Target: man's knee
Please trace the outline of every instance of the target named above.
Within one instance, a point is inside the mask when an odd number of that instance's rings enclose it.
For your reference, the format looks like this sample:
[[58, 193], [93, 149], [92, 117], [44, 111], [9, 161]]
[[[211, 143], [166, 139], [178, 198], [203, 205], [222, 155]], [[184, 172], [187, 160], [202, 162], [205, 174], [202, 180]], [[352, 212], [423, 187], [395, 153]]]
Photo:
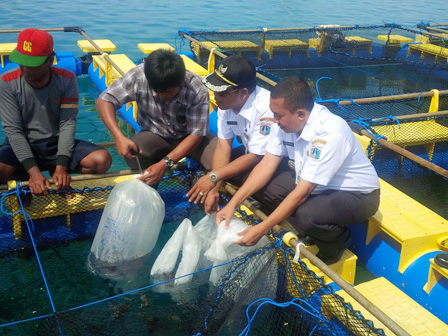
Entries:
[[195, 159], [199, 158], [201, 165], [207, 170], [212, 170], [212, 163], [214, 152], [217, 146], [218, 138], [209, 132], [203, 139], [200, 146], [196, 149], [192, 156]]
[[110, 167], [112, 163], [112, 159], [110, 154], [107, 150], [103, 149], [99, 149], [91, 153], [81, 160], [80, 164], [82, 173], [97, 173], [101, 174], [107, 172]]
[[3, 184], [11, 180], [16, 178], [15, 175], [16, 171], [15, 167], [2, 163], [0, 163], [0, 183]]
[[299, 233], [300, 232], [301, 232], [308, 235], [313, 234], [316, 229], [317, 225], [316, 220], [316, 215], [315, 211], [305, 206], [300, 206], [296, 211], [294, 215], [294, 226], [296, 227], [300, 227]]

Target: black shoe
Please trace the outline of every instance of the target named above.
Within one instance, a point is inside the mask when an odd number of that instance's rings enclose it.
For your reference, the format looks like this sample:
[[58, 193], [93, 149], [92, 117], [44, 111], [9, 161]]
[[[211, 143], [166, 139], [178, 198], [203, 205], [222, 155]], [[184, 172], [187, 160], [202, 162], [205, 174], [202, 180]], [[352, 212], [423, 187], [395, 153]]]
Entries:
[[317, 259], [318, 258], [328, 265], [334, 264], [335, 263], [340, 260], [345, 250], [345, 249], [349, 248], [352, 242], [352, 240], [351, 235], [342, 245], [338, 246], [334, 246], [331, 253], [320, 251], [316, 254]]
[[305, 244], [306, 246], [310, 246], [315, 245], [315, 244], [311, 237], [307, 235], [303, 236], [299, 235], [298, 238], [298, 242], [301, 243]]
[[434, 259], [434, 262], [441, 267], [446, 268], [448, 269], [448, 253], [439, 253], [441, 254], [437, 254]]

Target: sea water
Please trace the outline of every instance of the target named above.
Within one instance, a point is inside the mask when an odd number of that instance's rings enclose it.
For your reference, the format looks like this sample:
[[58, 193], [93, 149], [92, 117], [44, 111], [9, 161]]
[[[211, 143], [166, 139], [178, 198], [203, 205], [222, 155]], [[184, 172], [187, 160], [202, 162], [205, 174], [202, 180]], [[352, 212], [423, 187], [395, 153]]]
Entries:
[[[0, 2], [0, 30], [23, 29], [28, 27], [53, 28], [76, 26], [82, 27], [91, 39], [110, 39], [117, 47], [117, 53], [125, 53], [134, 61], [146, 56], [137, 48], [137, 43], [152, 42], [168, 42], [182, 52], [190, 51], [188, 43], [177, 37], [178, 30], [222, 30], [300, 27], [326, 24], [359, 25], [394, 23], [414, 27], [422, 21], [434, 24], [448, 22], [446, 0], [432, 1], [430, 6], [422, 6], [422, 1], [408, 0], [393, 2], [373, 0], [366, 1], [290, 0], [281, 0], [274, 2], [267, 0], [244, 2], [233, 0], [211, 2], [202, 0], [183, 1], [167, 0], [162, 2], [129, 0], [125, 1], [112, 0], [107, 2], [82, 0], [72, 1], [15, 0]], [[120, 294], [147, 284], [148, 274], [144, 272], [133, 282], [122, 283], [94, 276], [86, 271], [85, 263], [92, 241], [77, 241], [65, 246], [56, 246], [41, 252], [44, 265], [53, 293], [57, 311], [61, 311]], [[0, 259], [0, 268], [6, 276], [2, 281], [3, 293], [11, 294], [2, 298], [2, 322], [18, 320], [13, 312], [23, 312], [20, 318], [31, 318], [51, 313], [50, 309], [42, 311], [42, 307], [49, 303], [41, 278], [36, 275], [34, 253], [23, 252]], [[80, 91], [80, 108], [77, 127], [77, 137], [94, 143], [114, 141], [99, 117], [95, 105], [98, 92], [84, 75], [78, 79]], [[134, 294], [132, 299], [117, 298], [118, 302], [106, 303], [103, 315], [98, 310], [91, 316], [107, 321], [126, 318], [127, 309], [139, 313], [147, 308], [147, 304], [163, 309], [168, 307], [168, 297], [153, 292], [142, 291]], [[76, 45], [77, 40], [85, 38], [75, 33], [54, 32], [55, 51], [73, 51], [78, 57], [83, 54]], [[158, 321], [156, 317], [146, 321], [148, 334], [162, 334], [163, 324], [182, 323], [181, 317], [169, 313], [166, 321]], [[175, 228], [178, 221], [164, 223], [160, 242], [154, 252], [154, 259]], [[110, 171], [128, 168], [114, 149], [110, 149], [114, 160]], [[16, 42], [17, 34], [0, 33], [0, 42]], [[17, 258], [31, 262], [21, 264], [20, 273], [14, 273]], [[0, 143], [4, 138], [4, 133], [0, 127]], [[149, 270], [153, 260], [149, 260], [147, 265]]]
[[[117, 47], [117, 53], [125, 53], [131, 59], [136, 61], [146, 56], [136, 47], [138, 43], [152, 42], [157, 43], [165, 42], [175, 46], [179, 52], [189, 52], [189, 44], [177, 36], [179, 30], [220, 30], [307, 27], [332, 24], [347, 25], [370, 25], [388, 23], [394, 23], [414, 27], [421, 22], [434, 24], [448, 22], [446, 1], [440, 0], [434, 1], [423, 9], [420, 0], [407, 0], [396, 2], [369, 0], [362, 1], [294, 0], [280, 0], [274, 3], [268, 0], [253, 1], [242, 3], [238, 0], [218, 1], [213, 2], [201, 0], [181, 1], [169, 0], [161, 2], [129, 0], [125, 1], [112, 0], [107, 2], [82, 0], [72, 1], [15, 0], [0, 2], [0, 42], [16, 42], [17, 33], [4, 33], [3, 30], [22, 29], [29, 27], [46, 28], [81, 27], [91, 39], [110, 39]], [[94, 100], [99, 94], [86, 77], [80, 77], [79, 81], [81, 104], [78, 118], [77, 137], [84, 140], [96, 142], [107, 142], [113, 139], [97, 114]], [[73, 51], [77, 57], [84, 53], [77, 47], [77, 40], [85, 38], [76, 33], [53, 32], [56, 51]], [[113, 162], [111, 170], [128, 169], [124, 161], [112, 148]], [[0, 129], [0, 144], [4, 138], [3, 129]]]

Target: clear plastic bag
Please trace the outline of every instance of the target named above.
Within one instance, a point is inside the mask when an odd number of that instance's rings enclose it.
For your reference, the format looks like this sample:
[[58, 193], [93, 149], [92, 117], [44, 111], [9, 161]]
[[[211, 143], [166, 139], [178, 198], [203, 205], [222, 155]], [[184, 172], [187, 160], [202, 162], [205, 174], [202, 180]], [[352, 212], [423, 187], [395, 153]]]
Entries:
[[[237, 233], [245, 230], [248, 226], [241, 220], [235, 217], [232, 218], [228, 229], [226, 229], [223, 221], [217, 228], [216, 223], [216, 215], [204, 216], [194, 227], [189, 219], [184, 219], [177, 229], [165, 245], [156, 260], [151, 270], [151, 278], [153, 283], [157, 283], [176, 278], [173, 282], [156, 286], [154, 290], [158, 292], [168, 292], [175, 295], [186, 288], [192, 289], [190, 285], [194, 275], [188, 275], [196, 271], [225, 263], [237, 257], [269, 244], [269, 238], [263, 237], [255, 246], [247, 247], [232, 243], [240, 238]], [[212, 269], [210, 273], [209, 281], [215, 284], [228, 269], [231, 265], [223, 265]], [[195, 275], [195, 279], [202, 278], [202, 282], [207, 280], [204, 276], [205, 272]]]
[[[194, 275], [188, 275], [195, 272], [201, 252], [201, 237], [188, 218], [185, 218], [165, 245], [154, 263], [150, 273], [151, 282], [159, 285], [152, 288], [155, 292], [164, 293], [169, 293], [174, 301], [179, 302], [186, 302], [195, 297], [196, 293], [191, 284]], [[174, 278], [174, 281], [164, 282]]]
[[196, 269], [199, 260], [201, 249], [201, 238], [199, 234], [195, 228], [191, 224], [187, 230], [184, 239], [182, 247], [182, 258], [180, 262], [175, 275], [176, 279], [174, 283], [176, 286], [187, 285], [192, 281], [193, 275], [185, 276], [185, 275], [193, 273]]
[[93, 241], [87, 263], [92, 272], [106, 278], [117, 279], [130, 276], [140, 269], [146, 262], [157, 241], [165, 214], [165, 205], [157, 191], [140, 180], [136, 179], [122, 182], [116, 185], [109, 196]]
[[218, 229], [216, 225], [216, 216], [217, 215], [213, 214], [209, 216], [205, 216], [194, 226], [195, 230], [199, 233], [201, 240], [201, 251], [198, 263], [197, 269], [199, 270], [211, 267], [213, 264], [209, 259], [204, 256], [205, 251], [209, 249], [216, 237]]
[[[230, 222], [228, 228], [225, 228], [225, 221], [221, 222], [218, 228], [216, 237], [208, 250], [204, 254], [213, 264], [214, 266], [225, 263], [233, 259], [270, 244], [269, 239], [265, 236], [262, 237], [256, 245], [247, 247], [232, 243], [242, 238], [236, 234], [243, 231], [249, 227], [240, 218], [233, 217]], [[213, 283], [217, 283], [223, 274], [227, 272], [229, 266], [216, 267], [212, 269], [209, 280]]]
[[165, 245], [162, 250], [159, 254], [153, 265], [150, 273], [151, 277], [162, 277], [158, 280], [163, 280], [163, 277], [167, 277], [169, 278], [173, 275], [173, 271], [175, 267], [178, 260], [179, 254], [182, 247], [185, 236], [187, 231], [192, 225], [190, 220], [186, 218], [182, 222]]

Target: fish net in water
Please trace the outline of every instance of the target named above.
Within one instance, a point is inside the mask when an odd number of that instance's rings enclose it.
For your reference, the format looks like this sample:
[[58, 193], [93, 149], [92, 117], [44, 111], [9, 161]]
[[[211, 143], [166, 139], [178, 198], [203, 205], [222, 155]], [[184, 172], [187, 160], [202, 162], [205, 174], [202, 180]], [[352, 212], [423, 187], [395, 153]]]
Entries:
[[[105, 202], [113, 186], [100, 186], [98, 180], [96, 187], [74, 189], [69, 195], [52, 193], [48, 196], [28, 196], [19, 190], [12, 190], [1, 195], [2, 211], [0, 218], [0, 269], [0, 335], [232, 335], [241, 334], [264, 335], [352, 335], [379, 335], [384, 334], [366, 320], [302, 263], [292, 263], [293, 251], [281, 244], [279, 237], [271, 236], [271, 245], [216, 267], [222, 268], [224, 274], [216, 284], [209, 283], [210, 269], [196, 270], [188, 287], [175, 289], [173, 276], [169, 276], [164, 282], [152, 283], [149, 274], [152, 263], [183, 218], [188, 217], [195, 223], [205, 215], [201, 206], [191, 205], [184, 196], [196, 177], [196, 171], [174, 173], [159, 184], [159, 192], [166, 205], [166, 215], [157, 244], [148, 260], [130, 277], [122, 280], [101, 278], [91, 273], [85, 265]], [[253, 224], [257, 221], [239, 208], [238, 214], [246, 223]], [[163, 287], [168, 290], [157, 290]]]
[[[317, 103], [325, 105], [335, 114], [347, 121], [363, 124], [378, 139], [385, 139], [444, 170], [448, 170], [448, 124], [447, 115], [434, 115], [428, 111], [448, 112], [448, 35], [391, 24], [369, 26], [348, 26], [330, 25], [305, 28], [240, 30], [236, 31], [182, 31], [178, 34], [189, 39], [191, 51], [201, 65], [208, 68], [210, 48], [214, 48], [227, 56], [235, 54], [245, 56], [255, 64], [257, 71], [267, 79], [258, 79], [258, 84], [270, 89], [272, 84], [287, 76], [300, 76], [309, 84]], [[415, 199], [447, 218], [447, 197], [446, 178], [377, 143], [372, 143], [369, 155], [380, 177]], [[217, 56], [215, 62], [215, 68], [221, 59]]]
[[[339, 115], [348, 121], [360, 118], [380, 118], [390, 115], [398, 115], [422, 113], [429, 110], [431, 99], [420, 94], [436, 89], [441, 91], [439, 110], [448, 110], [447, 90], [448, 86], [448, 34], [433, 34], [423, 30], [410, 28], [394, 24], [367, 26], [348, 26], [330, 25], [305, 28], [275, 29], [261, 29], [230, 31], [180, 31], [179, 35], [190, 38], [190, 48], [197, 61], [207, 69], [211, 47], [227, 55], [235, 54], [245, 56], [255, 64], [257, 71], [271, 81], [276, 82], [287, 76], [301, 76], [314, 91], [317, 102], [328, 105], [332, 112]], [[357, 100], [386, 96], [415, 94], [412, 98], [406, 98], [365, 103]], [[269, 88], [271, 84], [259, 79], [259, 85]], [[219, 65], [220, 57], [216, 57], [215, 66]], [[344, 104], [356, 100], [354, 104]]]
[[[372, 141], [369, 151], [371, 160], [381, 179], [387, 182], [396, 188], [446, 219], [448, 219], [448, 179], [435, 171], [428, 168], [386, 147], [384, 147]], [[448, 171], [448, 141], [443, 141], [426, 145], [419, 145], [411, 144], [405, 148], [406, 150]]]

